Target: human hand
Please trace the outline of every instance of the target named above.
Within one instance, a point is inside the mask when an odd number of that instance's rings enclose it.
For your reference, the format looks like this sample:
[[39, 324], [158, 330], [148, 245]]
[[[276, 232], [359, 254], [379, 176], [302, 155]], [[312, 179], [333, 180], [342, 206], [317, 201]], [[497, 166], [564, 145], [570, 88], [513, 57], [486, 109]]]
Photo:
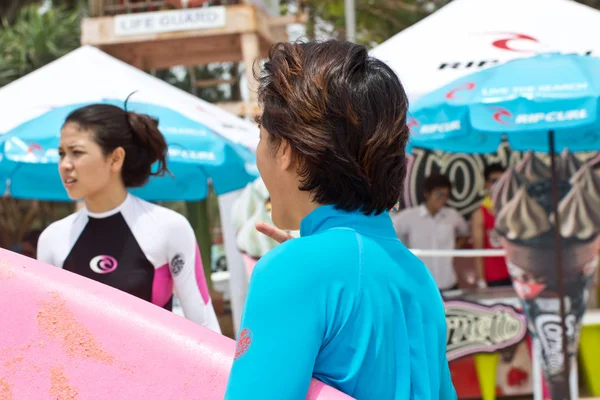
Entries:
[[282, 243], [290, 239], [293, 239], [293, 236], [273, 226], [263, 222], [259, 222], [255, 225], [255, 229], [259, 232], [265, 235], [278, 242], [278, 243]]

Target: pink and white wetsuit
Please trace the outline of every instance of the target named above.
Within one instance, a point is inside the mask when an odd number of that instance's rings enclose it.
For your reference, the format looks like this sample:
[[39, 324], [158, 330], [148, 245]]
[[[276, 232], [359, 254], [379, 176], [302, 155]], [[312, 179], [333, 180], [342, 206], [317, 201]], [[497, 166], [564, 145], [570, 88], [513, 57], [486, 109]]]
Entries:
[[59, 267], [121, 290], [164, 308], [172, 310], [174, 288], [186, 318], [219, 333], [220, 329], [209, 295], [197, 242], [192, 227], [183, 216], [171, 210], [145, 201], [130, 194], [118, 208], [101, 214], [93, 213], [84, 208], [77, 212], [50, 225], [40, 236], [38, 246], [38, 260]]

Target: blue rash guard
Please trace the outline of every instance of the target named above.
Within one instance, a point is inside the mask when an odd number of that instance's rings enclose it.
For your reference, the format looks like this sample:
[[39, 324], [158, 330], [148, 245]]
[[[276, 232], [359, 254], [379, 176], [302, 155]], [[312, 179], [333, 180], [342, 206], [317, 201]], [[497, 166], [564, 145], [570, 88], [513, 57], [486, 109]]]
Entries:
[[456, 394], [451, 380], [446, 353], [446, 324], [442, 299], [434, 281], [424, 264], [398, 240], [389, 215], [367, 216], [358, 212], [348, 213], [329, 206], [321, 206], [311, 213], [301, 223], [301, 237], [278, 246], [259, 261], [252, 275], [238, 340], [235, 358], [225, 396], [226, 400], [305, 400], [311, 376], [357, 399], [383, 399], [455, 400]]

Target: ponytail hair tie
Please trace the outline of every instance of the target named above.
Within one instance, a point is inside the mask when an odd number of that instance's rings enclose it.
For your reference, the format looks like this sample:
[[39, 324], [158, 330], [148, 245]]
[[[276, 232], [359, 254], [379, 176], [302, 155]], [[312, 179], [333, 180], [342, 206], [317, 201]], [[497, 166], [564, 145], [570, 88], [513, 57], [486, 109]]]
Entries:
[[[131, 96], [137, 92], [137, 90], [132, 92], [126, 97], [126, 98], [124, 102], [124, 109], [127, 122], [127, 123], [132, 131], [133, 133], [134, 129], [133, 124], [132, 125], [131, 119], [135, 114], [134, 112], [130, 111], [128, 111], [127, 107], [129, 99], [131, 98]], [[138, 141], [135, 134], [134, 135], [134, 141]]]
[[131, 92], [127, 97], [125, 100], [124, 104], [124, 108], [125, 112], [129, 113], [128, 112], [127, 107], [128, 102], [132, 95], [136, 93], [137, 91], [138, 90]]

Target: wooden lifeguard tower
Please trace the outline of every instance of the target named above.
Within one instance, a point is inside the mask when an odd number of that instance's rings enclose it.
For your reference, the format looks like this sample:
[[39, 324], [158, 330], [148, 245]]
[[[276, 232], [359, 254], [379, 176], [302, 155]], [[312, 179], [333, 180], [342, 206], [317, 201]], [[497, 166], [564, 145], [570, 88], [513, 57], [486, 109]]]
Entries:
[[[142, 70], [164, 69], [175, 66], [193, 66], [219, 62], [243, 62], [250, 95], [247, 101], [218, 104], [238, 116], [255, 116], [258, 110], [252, 66], [255, 60], [265, 56], [272, 43], [288, 40], [285, 25], [302, 21], [299, 15], [278, 16], [279, 0], [89, 0], [91, 16], [82, 21], [81, 45], [92, 45], [117, 58]], [[231, 81], [195, 81], [196, 87], [208, 87]]]

